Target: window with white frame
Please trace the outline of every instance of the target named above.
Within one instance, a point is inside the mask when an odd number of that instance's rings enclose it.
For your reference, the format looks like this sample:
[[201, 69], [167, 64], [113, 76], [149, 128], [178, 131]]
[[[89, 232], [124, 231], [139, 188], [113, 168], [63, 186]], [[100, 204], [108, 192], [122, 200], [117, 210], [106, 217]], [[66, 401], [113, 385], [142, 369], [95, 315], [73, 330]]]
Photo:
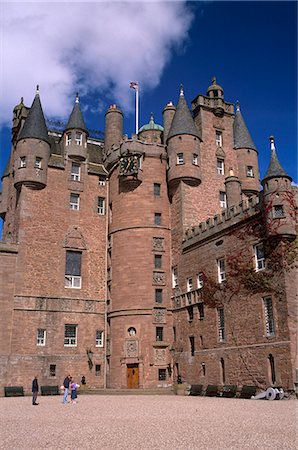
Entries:
[[216, 131], [216, 145], [222, 147], [222, 141], [223, 143], [222, 136], [222, 132], [218, 131]]
[[80, 164], [74, 163], [72, 163], [71, 168], [71, 180], [76, 181], [80, 181], [81, 175], [81, 169]]
[[172, 270], [172, 286], [174, 289], [177, 285], [178, 287], [178, 272], [176, 267], [173, 267]]
[[21, 168], [25, 168], [26, 166], [26, 158], [27, 157], [24, 156], [20, 157], [20, 166]]
[[65, 324], [64, 339], [64, 346], [73, 347], [77, 346], [77, 325], [75, 324]]
[[183, 165], [184, 163], [184, 157], [183, 153], [178, 153], [177, 156], [177, 165]]
[[73, 193], [71, 193], [70, 196], [70, 209], [75, 210], [79, 210], [79, 202], [80, 198], [79, 194]]
[[193, 280], [190, 276], [190, 278], [187, 278], [187, 291], [191, 291], [193, 288]]
[[193, 159], [192, 164], [194, 165], [198, 165], [198, 155], [197, 154], [193, 154]]
[[65, 280], [65, 287], [69, 288], [80, 289], [81, 289], [81, 259], [82, 253], [77, 251], [66, 251], [66, 257]]
[[71, 144], [72, 139], [72, 135], [71, 133], [67, 133], [66, 136], [66, 146], [72, 145]]
[[283, 205], [274, 205], [273, 208], [273, 218], [283, 218], [284, 216], [284, 209]]
[[218, 276], [218, 282], [220, 283], [226, 280], [225, 262], [225, 259], [223, 258], [221, 258], [217, 260]]
[[217, 174], [222, 175], [224, 175], [224, 160], [220, 158], [217, 158]]
[[39, 346], [45, 346], [46, 340], [46, 330], [44, 329], [38, 329], [37, 332], [37, 340], [36, 345]]
[[261, 244], [257, 244], [254, 246], [255, 264], [255, 270], [258, 271], [265, 269], [265, 261], [264, 248], [263, 243], [259, 243]]
[[99, 186], [105, 186], [106, 182], [105, 180], [101, 179], [99, 179]]
[[41, 169], [42, 167], [42, 158], [40, 157], [36, 157], [35, 159], [34, 168]]
[[274, 320], [273, 309], [272, 298], [270, 297], [264, 297], [263, 300], [264, 311], [265, 325], [265, 329], [266, 335], [267, 337], [274, 336], [275, 334], [275, 325]]
[[105, 213], [105, 199], [102, 197], [98, 197], [97, 208], [97, 213], [100, 215], [104, 215]]
[[227, 200], [226, 193], [222, 191], [221, 190], [219, 195], [220, 199], [220, 207], [222, 208], [226, 208], [227, 206]]
[[96, 330], [96, 347], [103, 347], [103, 331], [99, 330]]
[[221, 307], [217, 309], [218, 321], [218, 338], [219, 342], [223, 342], [225, 339], [225, 322], [224, 313], [224, 309], [225, 308]]
[[247, 166], [246, 169], [246, 176], [248, 177], [252, 177], [252, 178], [254, 177], [253, 166]]
[[75, 139], [76, 145], [80, 145], [81, 147], [82, 143], [82, 133], [78, 132], [76, 132], [75, 135]]
[[202, 274], [201, 272], [197, 274], [197, 288], [200, 289], [203, 287], [203, 272]]

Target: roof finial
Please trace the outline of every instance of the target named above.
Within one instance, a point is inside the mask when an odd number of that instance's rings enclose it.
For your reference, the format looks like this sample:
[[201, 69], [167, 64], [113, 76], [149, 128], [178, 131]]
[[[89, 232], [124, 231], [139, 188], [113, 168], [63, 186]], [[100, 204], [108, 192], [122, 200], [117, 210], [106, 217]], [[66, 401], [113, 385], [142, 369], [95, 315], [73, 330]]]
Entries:
[[76, 96], [76, 98], [75, 103], [79, 103], [79, 94], [77, 91]]
[[271, 135], [269, 139], [270, 139], [270, 149], [273, 151], [275, 151], [275, 143], [274, 136]]
[[184, 96], [184, 88], [182, 82], [180, 85], [180, 96]]
[[153, 112], [151, 112], [150, 117], [150, 122], [148, 123], [154, 123], [154, 116]]
[[237, 99], [236, 106], [236, 112], [240, 112], [240, 103]]
[[232, 167], [230, 167], [229, 170], [229, 176], [234, 176], [234, 172]]
[[37, 85], [36, 88], [36, 95], [39, 95], [39, 85]]
[[24, 97], [21, 97], [21, 102], [19, 103], [23, 104], [24, 100]]
[[216, 78], [214, 75], [212, 79], [212, 84], [215, 85], [216, 83]]

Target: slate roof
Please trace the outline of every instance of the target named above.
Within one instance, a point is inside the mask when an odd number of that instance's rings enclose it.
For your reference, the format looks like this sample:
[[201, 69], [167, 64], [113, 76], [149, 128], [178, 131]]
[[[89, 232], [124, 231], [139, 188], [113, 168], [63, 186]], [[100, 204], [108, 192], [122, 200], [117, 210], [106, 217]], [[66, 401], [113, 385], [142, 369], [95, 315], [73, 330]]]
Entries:
[[43, 112], [38, 91], [37, 92], [33, 102], [28, 115], [26, 119], [23, 127], [18, 138], [18, 141], [22, 139], [33, 138], [39, 139], [49, 143], [48, 133]]
[[177, 106], [173, 119], [169, 132], [167, 139], [167, 141], [172, 137], [178, 135], [186, 134], [195, 136], [200, 138], [199, 132], [195, 125], [192, 115], [188, 107], [184, 94], [183, 90], [181, 88], [179, 100]]
[[237, 103], [236, 108], [236, 112], [233, 126], [234, 138], [234, 148], [236, 149], [245, 148], [257, 150], [255, 145], [248, 130], [242, 115], [240, 109], [239, 103]]
[[291, 180], [292, 182], [292, 179], [282, 167], [278, 159], [274, 143], [274, 138], [270, 136], [271, 146], [271, 151], [270, 162], [266, 173], [263, 179], [264, 180], [271, 178], [278, 177], [285, 177]]
[[78, 97], [77, 95], [76, 100], [73, 109], [66, 126], [65, 131], [72, 129], [78, 129], [83, 131], [87, 133], [88, 134], [87, 130], [81, 110]]

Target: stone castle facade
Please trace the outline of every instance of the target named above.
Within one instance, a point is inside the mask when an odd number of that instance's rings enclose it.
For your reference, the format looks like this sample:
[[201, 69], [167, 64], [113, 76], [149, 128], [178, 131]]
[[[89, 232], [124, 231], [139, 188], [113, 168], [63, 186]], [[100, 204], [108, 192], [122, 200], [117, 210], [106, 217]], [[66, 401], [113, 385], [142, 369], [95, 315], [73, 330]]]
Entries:
[[297, 325], [294, 264], [294, 241], [296, 237], [295, 192], [291, 178], [281, 166], [271, 137], [271, 160], [260, 191], [258, 154], [239, 107], [225, 101], [223, 89], [213, 80], [205, 95], [197, 95], [189, 110], [182, 87], [176, 107], [170, 101], [163, 110], [163, 126], [157, 125], [153, 118], [130, 138], [123, 134], [123, 112], [114, 104], [107, 110], [104, 141], [89, 136], [77, 97], [68, 123], [62, 132], [47, 130], [38, 90], [30, 109], [22, 102], [14, 109], [11, 157], [3, 175], [0, 213], [3, 220], [3, 234], [0, 246], [0, 322], [0, 387], [20, 385], [29, 390], [32, 377], [37, 374], [42, 385], [60, 385], [67, 372], [79, 381], [84, 375], [89, 388], [170, 388], [179, 378], [192, 384], [279, 386], [292, 391], [297, 381]]

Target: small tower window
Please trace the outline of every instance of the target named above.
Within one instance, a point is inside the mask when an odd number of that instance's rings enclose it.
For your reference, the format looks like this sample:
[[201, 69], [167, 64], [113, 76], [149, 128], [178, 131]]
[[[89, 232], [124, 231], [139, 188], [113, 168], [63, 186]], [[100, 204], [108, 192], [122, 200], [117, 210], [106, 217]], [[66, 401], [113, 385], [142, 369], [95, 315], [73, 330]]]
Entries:
[[99, 330], [96, 330], [96, 347], [103, 347], [103, 331]]
[[183, 165], [184, 163], [184, 157], [183, 153], [178, 153], [177, 156], [177, 165]]
[[71, 170], [71, 180], [76, 181], [80, 181], [81, 170], [80, 165], [76, 163], [72, 163]]
[[223, 140], [222, 137], [222, 132], [218, 131], [216, 131], [216, 145], [220, 147], [222, 147]]
[[253, 166], [247, 166], [246, 171], [246, 176], [249, 177], [253, 178], [254, 176]]
[[38, 157], [36, 157], [35, 161], [34, 168], [41, 169], [42, 167], [42, 158]]
[[227, 206], [227, 202], [226, 193], [222, 191], [221, 190], [219, 194], [220, 200], [220, 207], [222, 208], [226, 208]]
[[222, 175], [224, 175], [224, 160], [220, 158], [217, 158], [217, 174]]
[[75, 137], [75, 139], [76, 145], [80, 145], [81, 147], [82, 143], [82, 133], [76, 132]]
[[197, 154], [193, 154], [193, 162], [192, 160], [193, 165], [196, 165], [197, 167], [198, 163], [198, 155]]
[[163, 293], [162, 289], [155, 289], [155, 302], [161, 304], [163, 300]]
[[174, 287], [178, 286], [178, 272], [176, 267], [173, 267], [172, 270], [172, 288], [176, 288]]
[[161, 269], [162, 265], [162, 255], [154, 255], [154, 265], [155, 269]]
[[79, 202], [80, 198], [79, 194], [73, 193], [71, 193], [70, 196], [70, 209], [75, 210], [79, 210]]
[[283, 218], [284, 216], [284, 210], [283, 205], [274, 205], [273, 210], [273, 218]]
[[157, 225], [161, 225], [161, 213], [155, 213], [154, 216], [154, 224]]
[[197, 288], [200, 289], [203, 287], [203, 272], [202, 274], [201, 272], [197, 274]]
[[222, 307], [217, 309], [218, 319], [218, 336], [219, 342], [223, 342], [225, 339], [225, 327], [224, 312], [224, 308]]
[[187, 278], [187, 291], [191, 291], [193, 288], [193, 282], [192, 278]]
[[136, 329], [134, 327], [130, 327], [129, 329], [128, 327], [128, 332], [129, 336], [135, 336], [136, 334]]
[[224, 258], [221, 258], [217, 260], [218, 276], [218, 282], [221, 283], [226, 280], [225, 263], [225, 262]]
[[26, 166], [26, 158], [27, 157], [23, 156], [21, 157], [20, 158], [20, 168], [25, 168]]
[[66, 136], [66, 146], [72, 145], [71, 144], [72, 139], [72, 135], [71, 133], [67, 133]]
[[154, 183], [154, 195], [155, 197], [159, 197], [161, 193], [161, 185], [158, 183]]
[[105, 213], [105, 199], [102, 197], [98, 197], [97, 208], [97, 213], [100, 215], [104, 215]]
[[264, 247], [262, 243], [261, 243], [254, 246], [255, 264], [255, 270], [258, 271], [265, 269], [265, 262]]

